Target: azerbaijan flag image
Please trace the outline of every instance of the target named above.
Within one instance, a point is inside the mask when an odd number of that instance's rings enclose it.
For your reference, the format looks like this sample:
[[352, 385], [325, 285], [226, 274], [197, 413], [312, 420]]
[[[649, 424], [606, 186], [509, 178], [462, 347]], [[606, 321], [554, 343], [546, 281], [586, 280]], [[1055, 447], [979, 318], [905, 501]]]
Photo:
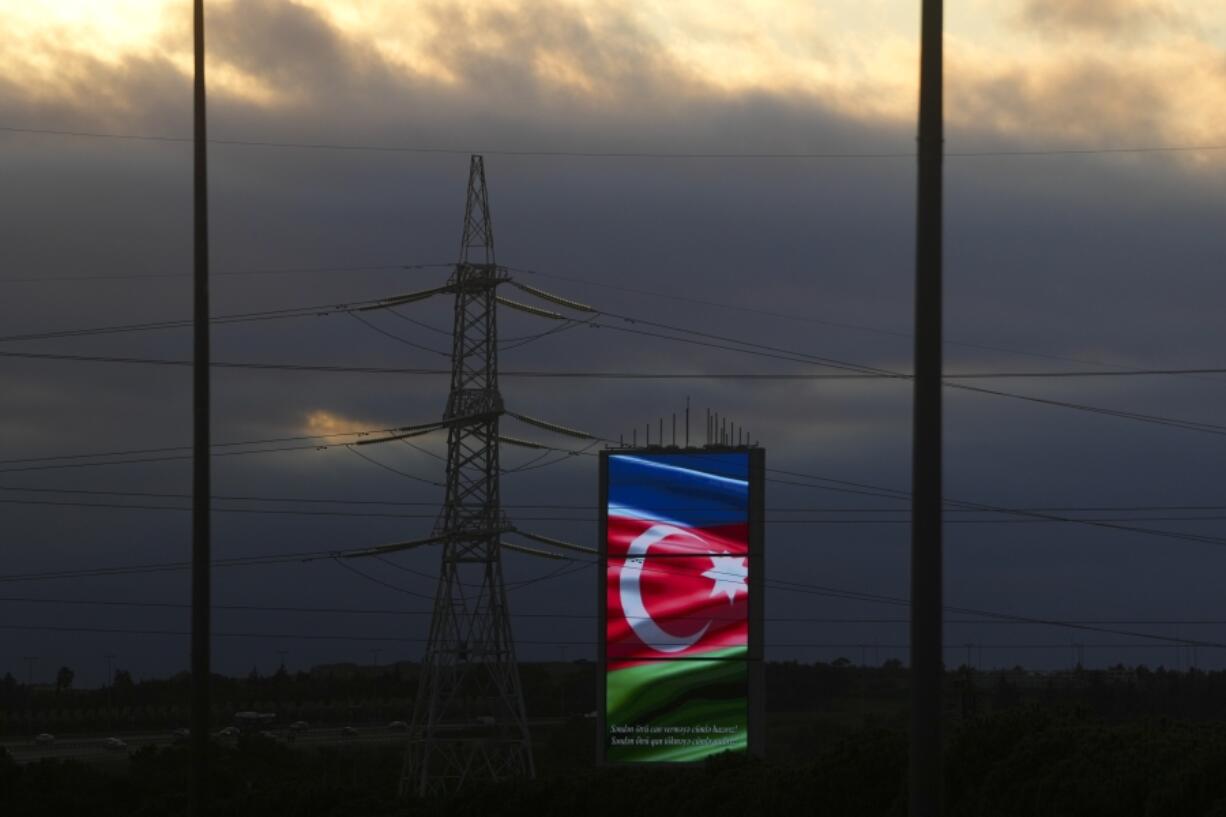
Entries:
[[713, 452], [709, 453], [609, 454], [607, 475], [605, 757], [611, 762], [693, 762], [722, 751], [746, 751], [748, 718], [747, 681], [749, 623], [748, 454]]

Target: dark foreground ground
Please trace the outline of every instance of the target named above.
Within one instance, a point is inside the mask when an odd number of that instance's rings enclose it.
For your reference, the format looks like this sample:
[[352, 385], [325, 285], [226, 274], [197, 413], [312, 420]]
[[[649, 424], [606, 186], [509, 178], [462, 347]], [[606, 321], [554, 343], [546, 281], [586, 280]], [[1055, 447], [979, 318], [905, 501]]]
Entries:
[[[814, 814], [868, 817], [905, 814], [906, 733], [894, 718], [889, 725], [840, 731], [837, 737], [816, 722], [781, 732], [767, 761], [720, 758], [696, 769], [592, 769], [593, 721], [575, 718], [540, 735], [536, 754], [542, 775], [537, 781], [479, 787], [450, 802], [396, 803], [392, 797], [402, 755], [398, 746], [330, 747], [306, 750], [259, 738], [216, 750], [214, 796], [216, 815], [278, 815], [378, 817], [385, 815], [610, 815], [667, 815]], [[948, 737], [947, 814], [951, 817], [1069, 817], [1226, 817], [1226, 723], [1156, 717], [1109, 721], [1083, 710], [1025, 705], [952, 723]], [[187, 755], [183, 748], [146, 749], [110, 763], [46, 761], [21, 766], [0, 755], [0, 814], [10, 817], [61, 815], [174, 817], [186, 813]]]

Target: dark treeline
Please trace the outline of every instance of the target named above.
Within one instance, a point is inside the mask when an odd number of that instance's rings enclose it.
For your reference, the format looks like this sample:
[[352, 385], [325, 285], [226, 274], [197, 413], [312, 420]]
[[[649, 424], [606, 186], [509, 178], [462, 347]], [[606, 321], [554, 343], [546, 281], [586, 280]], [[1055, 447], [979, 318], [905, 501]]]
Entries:
[[[365, 722], [403, 718], [416, 690], [416, 671], [413, 667], [364, 668], [345, 665], [295, 673], [282, 670], [265, 677], [254, 671], [245, 677], [233, 678], [217, 675], [213, 677], [214, 724], [227, 726], [236, 711], [251, 710], [276, 713], [285, 722], [302, 719], [324, 722]], [[86, 689], [21, 685], [9, 674], [0, 680], [0, 735], [20, 735], [25, 733], [121, 731], [128, 729], [168, 729], [186, 726], [189, 720], [190, 675], [185, 672], [168, 679], [135, 680], [121, 668], [107, 688]]]
[[[594, 723], [579, 717], [537, 733], [539, 780], [478, 786], [449, 801], [398, 803], [393, 799], [403, 751], [398, 746], [298, 749], [256, 735], [215, 751], [214, 814], [235, 817], [288, 813], [302, 817], [377, 817], [408, 814], [426, 817], [501, 815], [623, 817], [627, 814], [674, 817], [720, 814], [826, 814], [835, 817], [900, 817], [905, 814], [907, 733], [902, 727], [861, 729], [839, 738], [804, 746], [765, 761], [724, 757], [698, 767], [658, 769], [595, 769], [591, 764]], [[1103, 718], [1084, 709], [1027, 704], [951, 722], [947, 742], [947, 817], [1226, 817], [1226, 724], [1152, 717], [1121, 721]], [[135, 752], [124, 771], [76, 762], [44, 761], [20, 767], [0, 751], [0, 813], [34, 817], [78, 813], [101, 817], [174, 817], [186, 813], [188, 755], [183, 747]]]
[[[1108, 719], [1152, 715], [1196, 720], [1226, 718], [1226, 671], [1175, 670], [1116, 667], [1107, 669], [1079, 669], [1058, 673], [1036, 673], [1019, 668], [982, 672], [964, 666], [946, 673], [947, 716], [965, 718], [1031, 702], [1080, 707]], [[214, 725], [229, 725], [236, 711], [274, 712], [282, 725], [299, 719], [321, 724], [369, 724], [409, 718], [417, 685], [417, 666], [408, 662], [379, 667], [340, 664], [317, 667], [308, 672], [261, 674], [254, 671], [243, 677], [214, 676]], [[190, 677], [184, 673], [168, 679], [135, 680], [121, 668], [107, 688], [72, 689], [73, 670], [63, 667], [54, 686], [26, 686], [7, 673], [0, 681], [0, 735], [18, 736], [46, 731], [69, 733], [174, 728], [187, 724]], [[766, 668], [766, 705], [768, 713], [841, 713], [843, 729], [900, 724], [907, 704], [907, 671], [897, 660], [878, 667], [863, 667], [842, 659], [829, 663], [769, 662]], [[559, 718], [593, 713], [595, 706], [595, 666], [588, 661], [524, 664], [521, 669], [528, 713], [534, 718]]]
[[[1226, 817], [1226, 724], [1199, 722], [1149, 717], [1125, 721], [1106, 720], [1083, 709], [1027, 704], [950, 723], [947, 737], [946, 816], [955, 817]], [[901, 817], [906, 814], [907, 731], [897, 727], [862, 729], [832, 741], [797, 748], [766, 761], [717, 759], [701, 768], [664, 770], [636, 769], [585, 770], [525, 783], [488, 786], [444, 804], [434, 804], [424, 813], [465, 817], [489, 814], [558, 815], [579, 813], [599, 817], [619, 817], [623, 814], [680, 816], [722, 814], [784, 815], [817, 813], [842, 817]]]
[[[290, 673], [283, 669], [268, 676], [254, 671], [243, 677], [213, 676], [214, 725], [229, 725], [236, 711], [274, 712], [282, 725], [297, 720], [323, 724], [368, 724], [409, 718], [417, 687], [418, 666], [407, 662], [380, 667], [341, 664], [316, 667], [309, 672]], [[38, 733], [118, 731], [129, 729], [167, 729], [185, 726], [189, 719], [190, 675], [185, 672], [168, 679], [134, 680], [126, 670], [117, 670], [111, 684], [105, 688], [73, 689], [70, 683], [31, 686], [19, 683], [11, 673], [0, 679], [0, 737]], [[591, 712], [595, 705], [595, 678], [593, 664], [582, 663], [526, 664], [521, 667], [527, 709], [535, 717], [560, 717]], [[59, 677], [71, 679], [71, 668]]]
[[[1058, 672], [1030, 671], [1020, 667], [1004, 670], [979, 671], [967, 666], [947, 670], [945, 677], [945, 704], [947, 717], [965, 718], [1030, 703], [1079, 708], [1113, 720], [1149, 715], [1196, 720], [1226, 719], [1226, 671], [1177, 670], [1119, 665], [1102, 669], [1077, 668]], [[767, 664], [767, 712], [845, 711], [866, 713], [870, 722], [902, 711], [908, 703], [908, 671], [899, 661], [889, 661], [880, 667], [861, 667], [840, 658], [832, 663], [802, 664], [793, 661]]]

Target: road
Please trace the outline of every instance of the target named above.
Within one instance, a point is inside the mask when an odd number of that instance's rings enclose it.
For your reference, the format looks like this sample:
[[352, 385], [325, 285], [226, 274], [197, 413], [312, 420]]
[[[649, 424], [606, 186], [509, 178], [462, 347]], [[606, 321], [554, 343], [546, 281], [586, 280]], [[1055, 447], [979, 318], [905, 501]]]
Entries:
[[[177, 740], [170, 730], [157, 731], [117, 732], [108, 734], [58, 735], [53, 743], [37, 744], [30, 737], [0, 739], [0, 744], [18, 764], [25, 764], [48, 758], [89, 760], [126, 759], [129, 753], [148, 746], [161, 747], [173, 745]], [[327, 745], [365, 745], [404, 742], [407, 737], [405, 730], [391, 730], [385, 725], [367, 725], [353, 727], [331, 726], [314, 727], [295, 731], [282, 727], [266, 730], [276, 739], [284, 741], [291, 746], [305, 748]], [[530, 719], [529, 726], [546, 726], [565, 722], [562, 718]], [[106, 741], [112, 736], [124, 741], [126, 748], [116, 749], [107, 746]], [[352, 728], [356, 734], [342, 734], [342, 728]], [[233, 742], [234, 738], [217, 737], [218, 740]]]
[[[20, 765], [48, 758], [92, 760], [110, 757], [125, 757], [129, 753], [148, 746], [163, 747], [173, 745], [177, 741], [169, 729], [162, 731], [118, 732], [101, 735], [58, 735], [53, 743], [37, 744], [29, 737], [0, 739], [0, 748], [5, 749]], [[304, 747], [334, 744], [355, 744], [392, 743], [405, 740], [405, 731], [388, 730], [385, 726], [354, 727], [356, 734], [341, 734], [341, 726], [304, 729], [295, 734], [284, 728], [268, 730], [275, 738], [288, 741], [291, 745]], [[127, 749], [115, 749], [107, 746], [105, 741], [113, 736], [125, 742]], [[216, 738], [220, 740], [233, 742], [233, 738]]]

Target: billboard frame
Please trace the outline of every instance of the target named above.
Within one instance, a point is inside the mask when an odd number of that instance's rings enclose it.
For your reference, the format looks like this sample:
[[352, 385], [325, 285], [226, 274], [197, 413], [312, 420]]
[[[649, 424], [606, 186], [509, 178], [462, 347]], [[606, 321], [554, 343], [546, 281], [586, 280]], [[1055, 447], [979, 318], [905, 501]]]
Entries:
[[685, 448], [659, 446], [643, 448], [610, 448], [599, 451], [599, 498], [597, 594], [596, 727], [596, 766], [646, 767], [656, 765], [669, 768], [703, 765], [706, 760], [645, 762], [610, 760], [607, 755], [608, 724], [607, 720], [608, 504], [608, 469], [610, 456], [659, 456], [743, 453], [748, 457], [748, 487], [747, 510], [749, 577], [748, 639], [746, 665], [746, 721], [747, 737], [746, 756], [765, 758], [765, 682], [764, 627], [765, 449], [756, 447], [716, 446]]

